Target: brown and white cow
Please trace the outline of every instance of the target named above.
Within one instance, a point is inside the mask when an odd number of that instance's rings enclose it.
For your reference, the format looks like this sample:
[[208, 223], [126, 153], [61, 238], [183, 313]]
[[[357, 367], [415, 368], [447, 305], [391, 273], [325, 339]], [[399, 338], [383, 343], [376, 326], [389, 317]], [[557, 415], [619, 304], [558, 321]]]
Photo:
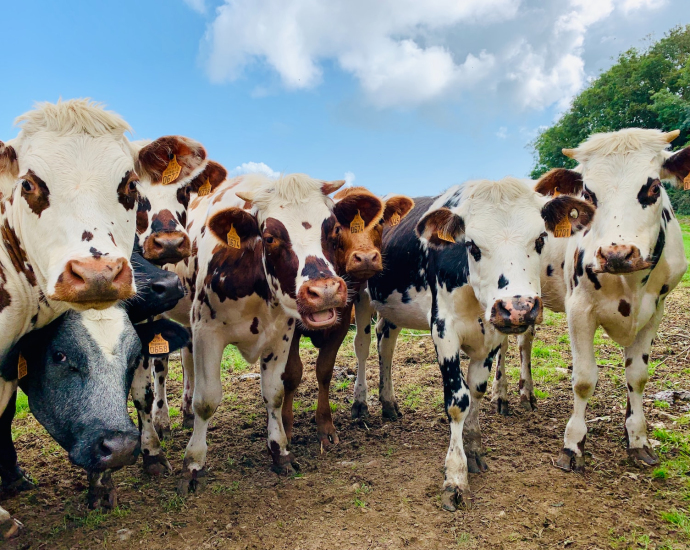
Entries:
[[[54, 104], [44, 103], [17, 119], [22, 126], [18, 136], [7, 144], [0, 143], [0, 180], [5, 198], [0, 204], [0, 356], [4, 356], [17, 340], [32, 329], [44, 326], [69, 309], [107, 308], [120, 300], [133, 296], [136, 290], [129, 259], [134, 242], [138, 193], [137, 159], [125, 134], [130, 128], [123, 119], [88, 100], [71, 100]], [[16, 387], [16, 383], [1, 382], [0, 387], [0, 411], [4, 410]]]
[[562, 469], [582, 471], [585, 465], [584, 448], [587, 430], [585, 419], [586, 405], [596, 386], [598, 374], [593, 342], [595, 330], [601, 325], [613, 341], [624, 347], [628, 407], [624, 427], [628, 453], [634, 459], [653, 466], [660, 462], [648, 441], [643, 405], [643, 391], [648, 378], [648, 365], [650, 349], [663, 315], [665, 298], [681, 279], [687, 267], [680, 228], [660, 179], [684, 180], [690, 172], [690, 147], [673, 154], [667, 151], [668, 144], [678, 136], [678, 132], [665, 133], [657, 130], [631, 128], [609, 133], [595, 134], [575, 149], [563, 153], [579, 162], [577, 171], [558, 169], [548, 174], [538, 183], [537, 190], [550, 195], [562, 180], [569, 181], [596, 210], [591, 229], [569, 240], [565, 256], [564, 272], [566, 285], [565, 301], [573, 358], [573, 377], [574, 409], [565, 431], [564, 446], [555, 465]]
[[[397, 225], [415, 205], [409, 197], [395, 195], [382, 200], [363, 187], [353, 187], [341, 190], [333, 197], [336, 203], [333, 212], [337, 221], [327, 236], [328, 245], [333, 254], [336, 273], [344, 278], [348, 284], [349, 295], [356, 300], [369, 278], [383, 270], [381, 251], [382, 234], [384, 227]], [[285, 398], [283, 403], [282, 416], [287, 438], [291, 439], [294, 419], [293, 408], [294, 394], [301, 380], [303, 368], [299, 353], [300, 336], [308, 336], [319, 351], [316, 363], [316, 372], [319, 390], [316, 417], [317, 433], [322, 445], [326, 447], [339, 441], [332, 418], [329, 400], [329, 390], [337, 353], [349, 329], [354, 301], [348, 300], [347, 304], [339, 314], [339, 322], [330, 329], [318, 331], [307, 331], [299, 328], [295, 330], [284, 376]]]

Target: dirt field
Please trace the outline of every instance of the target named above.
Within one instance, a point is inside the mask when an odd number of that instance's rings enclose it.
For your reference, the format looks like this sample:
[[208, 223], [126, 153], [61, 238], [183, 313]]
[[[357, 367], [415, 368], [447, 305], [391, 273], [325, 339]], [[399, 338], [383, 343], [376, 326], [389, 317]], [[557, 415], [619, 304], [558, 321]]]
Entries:
[[[316, 350], [305, 344], [305, 379], [297, 394], [293, 449], [303, 467], [297, 478], [280, 478], [270, 471], [270, 459], [265, 450], [265, 415], [257, 379], [239, 379], [240, 375], [259, 370], [245, 365], [229, 349], [224, 368], [225, 398], [211, 425], [208, 455], [212, 478], [204, 493], [181, 499], [174, 491], [189, 433], [176, 425], [165, 449], [176, 472], [158, 479], [143, 475], [140, 463], [116, 473], [120, 507], [111, 513], [86, 512], [85, 474], [69, 464], [65, 454], [29, 415], [16, 422], [16, 439], [21, 463], [41, 484], [35, 491], [4, 499], [2, 505], [26, 523], [21, 538], [5, 544], [6, 548], [59, 549], [76, 548], [157, 549], [256, 548], [312, 549], [365, 548], [508, 548], [686, 548], [690, 539], [690, 489], [689, 404], [654, 402], [650, 396], [663, 389], [688, 389], [690, 338], [687, 330], [690, 307], [690, 289], [677, 289], [668, 300], [667, 313], [652, 353], [646, 408], [650, 430], [664, 461], [658, 469], [641, 469], [628, 461], [623, 442], [625, 376], [619, 349], [598, 333], [599, 385], [588, 411], [587, 472], [584, 476], [559, 471], [551, 465], [561, 446], [564, 427], [572, 409], [569, 376], [570, 355], [564, 315], [549, 314], [537, 333], [533, 362], [540, 409], [533, 414], [517, 409], [517, 349], [513, 344], [509, 358], [512, 416], [503, 419], [491, 410], [488, 393], [481, 413], [490, 471], [469, 477], [474, 496], [470, 508], [453, 514], [440, 510], [442, 468], [448, 441], [448, 426], [442, 408], [440, 376], [429, 335], [408, 333], [401, 335], [394, 362], [395, 387], [404, 417], [396, 422], [382, 422], [377, 397], [378, 377], [377, 360], [373, 348], [369, 363], [370, 417], [365, 424], [349, 420], [355, 362], [350, 335], [339, 356], [331, 395], [341, 442], [337, 449], [321, 454], [312, 420], [317, 386], [313, 370]], [[175, 363], [169, 388], [172, 405], [179, 405], [181, 371]]]

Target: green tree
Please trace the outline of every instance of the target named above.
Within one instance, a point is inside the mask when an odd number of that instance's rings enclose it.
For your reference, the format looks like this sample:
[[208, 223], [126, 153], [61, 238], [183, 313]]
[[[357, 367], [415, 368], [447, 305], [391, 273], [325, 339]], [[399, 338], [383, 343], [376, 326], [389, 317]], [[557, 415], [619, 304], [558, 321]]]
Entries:
[[[615, 64], [596, 79], [574, 99], [571, 108], [552, 126], [541, 132], [531, 145], [534, 151], [536, 164], [531, 173], [531, 178], [537, 178], [552, 168], [560, 167], [573, 168], [576, 162], [564, 156], [561, 151], [563, 147], [574, 148], [593, 133], [617, 130], [628, 127], [657, 128], [666, 131], [678, 129], [682, 132], [674, 143], [678, 147], [690, 140], [690, 25], [673, 28], [660, 40], [644, 51], [633, 48], [621, 54]], [[690, 204], [686, 205], [682, 205], [690, 211]]]

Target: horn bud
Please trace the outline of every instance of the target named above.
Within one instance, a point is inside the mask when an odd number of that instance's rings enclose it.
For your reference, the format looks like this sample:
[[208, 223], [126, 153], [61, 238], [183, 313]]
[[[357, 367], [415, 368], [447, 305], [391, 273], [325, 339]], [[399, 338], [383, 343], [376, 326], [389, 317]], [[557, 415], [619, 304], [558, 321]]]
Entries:
[[677, 129], [666, 133], [664, 137], [667, 143], [670, 143], [676, 139], [680, 134], [680, 131], [681, 130]]
[[335, 180], [328, 182], [323, 182], [321, 188], [324, 195], [328, 195], [336, 191], [342, 187], [346, 183], [345, 180]]
[[562, 151], [563, 155], [567, 156], [566, 157], [574, 159], [575, 157], [575, 153], [576, 149], [563, 148]]

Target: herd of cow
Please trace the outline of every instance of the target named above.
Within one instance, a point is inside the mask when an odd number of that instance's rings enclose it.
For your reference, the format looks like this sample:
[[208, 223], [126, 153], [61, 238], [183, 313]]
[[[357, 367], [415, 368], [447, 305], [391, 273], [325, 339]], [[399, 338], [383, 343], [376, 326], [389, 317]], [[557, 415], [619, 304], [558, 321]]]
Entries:
[[[19, 136], [0, 145], [0, 421], [0, 475], [6, 491], [32, 488], [31, 479], [18, 465], [11, 434], [18, 385], [27, 394], [32, 413], [89, 477], [89, 506], [114, 506], [117, 500], [111, 472], [143, 456], [144, 470], [152, 475], [172, 470], [159, 441], [171, 433], [166, 391], [168, 354], [180, 348], [184, 374], [182, 404], [184, 426], [193, 428], [178, 489], [183, 495], [198, 488], [206, 476], [207, 427], [222, 398], [221, 363], [224, 347], [233, 343], [249, 363], [260, 361], [261, 391], [267, 411], [267, 444], [276, 473], [290, 473], [299, 467], [289, 447], [293, 428], [293, 397], [303, 375], [298, 340], [307, 335], [319, 350], [316, 367], [319, 389], [316, 422], [319, 439], [324, 447], [338, 443], [327, 395], [336, 357], [355, 312], [358, 371], [351, 417], [368, 415], [365, 365], [370, 347], [372, 316], [376, 313], [382, 413], [385, 418], [399, 417], [390, 371], [396, 338], [402, 328], [430, 329], [443, 378], [445, 407], [450, 425], [442, 507], [453, 512], [469, 491], [468, 472], [486, 471], [478, 412], [496, 356], [493, 400], [499, 413], [508, 414], [505, 362], [508, 335], [517, 333], [521, 356], [520, 406], [535, 409], [530, 360], [534, 326], [542, 321], [543, 307], [567, 313], [572, 350], [574, 407], [556, 465], [565, 470], [584, 469], [585, 409], [598, 381], [593, 336], [599, 325], [624, 348], [628, 404], [624, 427], [629, 456], [650, 465], [659, 462], [648, 441], [642, 399], [651, 344], [662, 317], [665, 299], [687, 270], [680, 229], [661, 180], [690, 183], [690, 147], [671, 153], [669, 145], [680, 133], [635, 129], [593, 135], [577, 148], [562, 151], [579, 163], [574, 170], [554, 169], [536, 182], [511, 178], [465, 182], [436, 197], [375, 196], [365, 189], [294, 174], [271, 178], [257, 173], [231, 178], [220, 164], [208, 160], [204, 146], [180, 135], [132, 143], [124, 134], [131, 129], [120, 117], [85, 99], [42, 104], [19, 118]], [[0, 507], [0, 521], [11, 522], [5, 537], [16, 536], [22, 524]], [[127, 412], [127, 396], [130, 392], [140, 420], [137, 430]], [[467, 377], [460, 368], [461, 352], [470, 357]]]

